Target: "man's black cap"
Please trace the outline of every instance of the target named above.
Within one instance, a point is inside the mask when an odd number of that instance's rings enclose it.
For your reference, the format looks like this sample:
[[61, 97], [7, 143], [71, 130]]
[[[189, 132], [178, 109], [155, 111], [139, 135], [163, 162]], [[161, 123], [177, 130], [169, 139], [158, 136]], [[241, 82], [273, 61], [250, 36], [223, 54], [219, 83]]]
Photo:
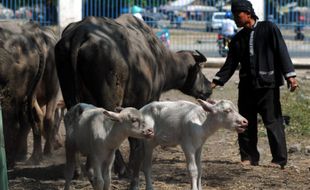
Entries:
[[239, 12], [249, 12], [253, 17], [254, 18], [257, 20], [258, 19], [257, 15], [256, 15], [251, 3], [252, 2], [250, 2], [246, 0], [233, 0], [232, 3], [231, 7], [231, 11], [234, 13]]

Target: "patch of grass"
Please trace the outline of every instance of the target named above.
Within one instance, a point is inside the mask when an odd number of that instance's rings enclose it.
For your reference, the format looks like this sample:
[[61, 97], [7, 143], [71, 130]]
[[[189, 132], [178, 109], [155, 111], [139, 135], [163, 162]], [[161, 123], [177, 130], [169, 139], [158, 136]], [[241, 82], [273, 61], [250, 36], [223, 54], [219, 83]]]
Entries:
[[287, 125], [286, 131], [289, 133], [294, 133], [300, 135], [310, 136], [310, 81], [306, 80], [305, 81], [301, 81], [299, 82], [301, 87], [297, 89], [295, 93], [288, 92], [288, 91], [283, 89], [282, 92], [281, 99], [283, 115], [286, 115], [290, 117], [290, 123], [288, 127]]

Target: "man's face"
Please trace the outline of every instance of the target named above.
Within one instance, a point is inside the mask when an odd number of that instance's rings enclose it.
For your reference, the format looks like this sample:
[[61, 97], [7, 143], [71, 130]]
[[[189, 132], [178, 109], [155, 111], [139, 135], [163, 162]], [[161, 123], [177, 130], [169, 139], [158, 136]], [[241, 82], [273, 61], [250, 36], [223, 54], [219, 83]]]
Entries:
[[240, 27], [245, 27], [250, 23], [251, 15], [250, 13], [241, 11], [238, 11], [233, 13], [234, 17], [234, 20], [237, 26]]

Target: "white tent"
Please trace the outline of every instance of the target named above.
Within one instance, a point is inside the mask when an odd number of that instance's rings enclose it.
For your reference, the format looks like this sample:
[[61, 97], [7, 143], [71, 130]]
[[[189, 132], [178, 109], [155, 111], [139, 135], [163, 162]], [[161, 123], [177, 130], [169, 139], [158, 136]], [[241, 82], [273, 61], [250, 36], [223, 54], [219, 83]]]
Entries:
[[218, 9], [214, 7], [210, 6], [196, 5], [191, 5], [187, 6], [185, 10], [188, 11], [201, 11], [210, 12], [214, 12], [218, 11]]
[[187, 6], [194, 2], [196, 0], [177, 0], [175, 1], [160, 7], [160, 9], [162, 9], [168, 11], [179, 11], [184, 10], [186, 9], [186, 5]]
[[196, 0], [177, 0], [169, 4], [172, 6], [185, 6], [190, 4], [194, 2]]

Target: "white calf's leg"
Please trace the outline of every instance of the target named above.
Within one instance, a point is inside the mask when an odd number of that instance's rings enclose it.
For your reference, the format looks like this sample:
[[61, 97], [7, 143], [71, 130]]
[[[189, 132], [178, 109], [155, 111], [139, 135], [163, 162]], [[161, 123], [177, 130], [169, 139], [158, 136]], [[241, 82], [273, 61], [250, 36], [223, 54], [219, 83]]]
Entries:
[[94, 168], [92, 164], [94, 163], [94, 159], [90, 156], [87, 156], [87, 158], [85, 166], [86, 174], [88, 178], [88, 179], [92, 185], [93, 187], [94, 185], [94, 181], [95, 177]]
[[68, 190], [70, 189], [70, 183], [73, 177], [74, 173], [75, 164], [73, 163], [67, 163], [65, 169], [65, 188], [63, 189]]
[[69, 190], [70, 188], [70, 183], [73, 177], [76, 164], [76, 152], [74, 148], [72, 146], [74, 145], [70, 144], [69, 140], [67, 140], [66, 145], [66, 159], [65, 174], [64, 172], [65, 178], [65, 190]]
[[94, 175], [95, 173], [94, 182], [94, 190], [102, 190], [104, 185], [104, 183], [102, 175], [102, 169], [101, 164], [98, 159], [95, 159], [95, 160], [94, 164], [92, 164], [94, 168]]
[[198, 180], [198, 171], [196, 161], [195, 155], [194, 151], [188, 151], [183, 149], [185, 154], [187, 165], [188, 171], [190, 175], [192, 182], [191, 181], [192, 190], [198, 190], [197, 184]]
[[195, 156], [195, 158], [198, 171], [198, 178], [197, 185], [199, 190], [202, 190], [201, 180], [202, 174], [201, 161], [201, 157], [202, 147], [201, 147], [196, 151]]
[[114, 159], [114, 157], [115, 153], [113, 152], [110, 156], [107, 161], [102, 164], [102, 168], [104, 180], [104, 190], [108, 190], [110, 189], [111, 179], [111, 174], [112, 166]]
[[145, 149], [144, 147], [145, 155], [145, 156], [143, 164], [143, 171], [145, 176], [146, 184], [146, 190], [153, 190], [152, 183], [151, 175], [152, 165], [152, 154], [154, 147], [155, 146], [145, 144]]

